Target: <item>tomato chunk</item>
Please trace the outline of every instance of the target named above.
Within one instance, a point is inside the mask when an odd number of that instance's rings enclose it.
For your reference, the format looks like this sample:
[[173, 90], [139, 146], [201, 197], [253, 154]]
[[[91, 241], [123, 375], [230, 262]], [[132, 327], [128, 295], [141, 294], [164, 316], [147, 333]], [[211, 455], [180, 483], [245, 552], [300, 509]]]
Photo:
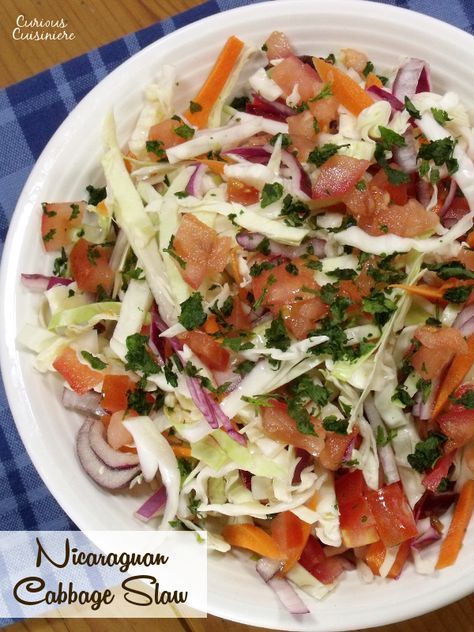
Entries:
[[85, 202], [79, 201], [70, 203], [45, 203], [42, 205], [43, 211], [41, 222], [41, 232], [44, 246], [46, 251], [55, 251], [71, 244], [74, 229], [79, 229], [82, 223], [86, 206]]
[[182, 334], [180, 338], [202, 361], [211, 370], [223, 371], [228, 368], [230, 357], [229, 351], [223, 347], [210, 336], [202, 331], [194, 330]]
[[344, 435], [330, 431], [326, 433], [324, 449], [319, 456], [319, 460], [322, 466], [332, 471], [336, 471], [340, 468], [346, 451], [350, 444], [358, 435], [358, 429], [354, 428], [350, 435]]
[[414, 537], [418, 534], [415, 520], [402, 489], [400, 483], [393, 483], [383, 487], [378, 490], [368, 490], [367, 495], [369, 505], [375, 520], [376, 529], [383, 543], [388, 547], [399, 545], [403, 542]]
[[288, 414], [286, 404], [276, 401], [274, 401], [272, 406], [266, 406], [261, 409], [263, 430], [266, 434], [275, 440], [301, 448], [305, 450], [314, 456], [318, 455], [324, 447], [324, 438], [325, 432], [320, 421], [313, 418], [311, 419], [316, 435], [305, 434], [301, 433], [297, 428], [295, 420]]
[[72, 250], [70, 256], [70, 263], [72, 275], [81, 291], [95, 293], [102, 288], [107, 294], [111, 291], [115, 275], [108, 263], [111, 252], [111, 248], [93, 244], [82, 238], [77, 241]]
[[128, 407], [128, 392], [135, 390], [136, 386], [134, 382], [126, 375], [115, 375], [109, 374], [104, 377], [102, 388], [102, 393], [103, 397], [101, 403], [102, 408], [112, 413], [119, 411], [125, 411]]
[[53, 363], [55, 370], [62, 376], [75, 392], [79, 394], [83, 394], [100, 384], [104, 377], [103, 373], [94, 370], [87, 365], [82, 363], [79, 359], [75, 350], [70, 347], [66, 347], [61, 354], [57, 357]]
[[206, 276], [213, 273], [222, 271], [227, 264], [230, 250], [232, 246], [232, 241], [230, 237], [218, 237], [216, 231], [205, 224], [192, 214], [188, 213], [182, 219], [173, 243], [176, 252], [186, 263], [185, 269], [179, 268], [185, 281], [194, 289], [198, 289]]
[[148, 157], [152, 160], [159, 161], [166, 157], [164, 150], [180, 144], [188, 140], [177, 134], [175, 130], [181, 126], [183, 122], [172, 119], [166, 119], [151, 127], [149, 131], [148, 138], [149, 141], [158, 141], [157, 150], [154, 152], [148, 152]]
[[333, 584], [337, 578], [346, 568], [346, 561], [340, 556], [326, 557], [323, 548], [317, 539], [311, 534], [300, 558], [299, 563], [310, 573], [323, 584]]
[[313, 200], [338, 201], [346, 194], [354, 188], [357, 183], [362, 177], [370, 163], [366, 160], [361, 160], [347, 156], [339, 155], [334, 155], [327, 160], [321, 167], [319, 175], [312, 186], [312, 196]]
[[295, 302], [308, 301], [313, 300], [315, 292], [319, 287], [314, 278], [312, 271], [304, 266], [304, 262], [297, 260], [292, 261], [293, 267], [288, 269], [288, 263], [282, 263], [269, 270], [265, 270], [252, 280], [252, 288], [255, 299], [258, 300], [263, 297], [261, 304], [267, 307], [276, 315], [281, 311], [283, 307]]
[[294, 54], [294, 52], [290, 42], [284, 33], [274, 30], [265, 42], [265, 48], [268, 60], [284, 58]]
[[280, 550], [286, 557], [284, 572], [288, 571], [299, 559], [305, 547], [312, 528], [312, 526], [300, 519], [290, 511], [280, 512], [272, 521], [271, 526], [271, 534], [273, 538], [277, 543]]
[[259, 191], [255, 188], [235, 178], [229, 178], [227, 184], [227, 198], [229, 202], [235, 202], [246, 206], [258, 202], [260, 195]]
[[412, 359], [412, 365], [420, 376], [424, 379], [432, 379], [438, 377], [451, 361], [457, 353], [467, 353], [467, 345], [462, 335], [458, 330], [451, 327], [443, 327], [439, 328], [428, 326], [422, 326], [417, 329], [414, 336], [421, 344], [421, 348], [416, 351]]
[[354, 547], [363, 546], [379, 540], [379, 536], [375, 526], [375, 520], [365, 495], [368, 489], [362, 473], [359, 469], [344, 475], [336, 479], [335, 486], [336, 496], [338, 504], [340, 516], [340, 524], [343, 542], [348, 547]]
[[286, 97], [292, 94], [293, 90], [297, 85], [300, 101], [307, 101], [319, 93], [322, 85], [318, 78], [316, 71], [296, 57], [291, 54], [273, 68], [271, 77], [279, 86]]

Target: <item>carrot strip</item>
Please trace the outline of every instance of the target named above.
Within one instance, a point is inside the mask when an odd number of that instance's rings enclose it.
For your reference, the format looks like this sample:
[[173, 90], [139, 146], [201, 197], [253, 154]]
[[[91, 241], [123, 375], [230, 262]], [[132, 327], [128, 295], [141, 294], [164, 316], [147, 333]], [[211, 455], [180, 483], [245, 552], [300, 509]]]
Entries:
[[370, 87], [375, 86], [379, 88], [383, 88], [383, 86], [382, 82], [374, 72], [370, 72], [367, 76], [366, 81], [366, 88]]
[[203, 326], [205, 333], [209, 334], [213, 334], [218, 332], [219, 330], [219, 326], [218, 326], [216, 317], [212, 314], [209, 314]]
[[466, 241], [468, 245], [471, 249], [474, 248], [474, 231], [471, 231], [467, 236]]
[[184, 114], [184, 116], [190, 124], [202, 129], [206, 126], [209, 116], [233, 69], [236, 64], [244, 45], [242, 41], [232, 35], [227, 41], [219, 55], [210, 73], [201, 89], [193, 101], [199, 108], [197, 112], [195, 106], [192, 112], [189, 107]]
[[374, 103], [371, 97], [347, 74], [343, 72], [330, 63], [318, 58], [313, 58], [313, 62], [320, 77], [324, 82], [331, 82], [334, 95], [340, 103], [348, 109], [352, 114], [357, 115], [365, 109]]
[[400, 284], [396, 284], [389, 286], [404, 290], [410, 294], [424, 298], [433, 301], [437, 301], [444, 300], [443, 295], [445, 290], [444, 286], [436, 287], [425, 284], [415, 286]]
[[448, 532], [442, 543], [437, 563], [435, 569], [441, 569], [453, 565], [457, 558], [463, 542], [464, 535], [466, 531], [474, 509], [474, 480], [469, 480], [465, 482], [460, 494]]
[[202, 159], [195, 159], [199, 162], [206, 165], [212, 173], [223, 176], [224, 172], [224, 169], [226, 162], [218, 160]]
[[[386, 553], [386, 548], [382, 541], [380, 540], [369, 545], [366, 552], [365, 560], [374, 575], [380, 575], [380, 569], [384, 561]], [[388, 578], [394, 579], [398, 578], [409, 555], [410, 551], [410, 544], [408, 540], [399, 546], [396, 557], [387, 575]]]
[[433, 410], [432, 419], [436, 418], [445, 406], [451, 393], [457, 389], [461, 384], [464, 378], [470, 369], [474, 362], [474, 334], [466, 339], [468, 350], [466, 354], [457, 354], [453, 360], [439, 389], [436, 401]]
[[284, 556], [280, 550], [276, 541], [267, 533], [261, 528], [251, 524], [235, 524], [224, 527], [222, 534], [226, 541], [233, 546], [247, 549], [265, 557], [273, 559], [284, 559]]
[[393, 579], [397, 579], [400, 575], [402, 571], [404, 565], [407, 560], [410, 553], [410, 545], [409, 541], [404, 541], [400, 546], [398, 551], [394, 562], [387, 576], [389, 578]]
[[179, 445], [171, 445], [172, 449], [174, 453], [177, 458], [188, 458], [192, 456], [190, 447]]

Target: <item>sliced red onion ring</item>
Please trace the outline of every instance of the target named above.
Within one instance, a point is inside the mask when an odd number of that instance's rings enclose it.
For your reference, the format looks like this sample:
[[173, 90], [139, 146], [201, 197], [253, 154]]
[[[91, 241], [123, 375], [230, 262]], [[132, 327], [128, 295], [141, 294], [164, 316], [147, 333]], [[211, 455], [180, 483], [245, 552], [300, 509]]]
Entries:
[[138, 519], [144, 522], [148, 522], [159, 513], [166, 503], [167, 495], [165, 486], [163, 485], [144, 502], [134, 514]]
[[283, 149], [281, 153], [283, 163], [287, 166], [290, 171], [290, 176], [297, 189], [310, 199], [311, 197], [311, 180], [299, 161], [289, 152]]
[[367, 91], [371, 96], [375, 96], [379, 100], [384, 100], [390, 103], [392, 110], [397, 111], [403, 111], [404, 105], [401, 101], [388, 91], [376, 86], [372, 86], [367, 89]]
[[[314, 238], [298, 246], [290, 246], [281, 244], [272, 240], [269, 240], [268, 248], [271, 255], [276, 256], [280, 256], [288, 258], [296, 258], [308, 253], [308, 248], [316, 257], [323, 257], [325, 254], [325, 247], [326, 243], [323, 239]], [[256, 251], [261, 242], [265, 239], [265, 235], [259, 233], [255, 233], [247, 231], [240, 231], [236, 237], [237, 241], [241, 247], [250, 252]]]
[[426, 208], [429, 204], [431, 200], [433, 190], [433, 186], [422, 179], [419, 179], [416, 185], [417, 198], [420, 203]]
[[204, 175], [206, 171], [206, 166], [201, 163], [195, 167], [195, 169], [189, 180], [187, 185], [185, 189], [186, 192], [194, 197], [201, 198], [203, 194], [203, 184], [202, 180]]
[[123, 452], [114, 449], [109, 445], [105, 439], [105, 429], [103, 423], [97, 420], [92, 420], [89, 429], [89, 439], [90, 447], [99, 459], [108, 467], [112, 469], [128, 469], [133, 468], [139, 465], [139, 459], [137, 454], [127, 452]]
[[300, 458], [295, 468], [292, 480], [292, 485], [298, 485], [301, 481], [301, 474], [304, 469], [314, 463], [314, 457], [305, 450], [300, 448], [296, 448], [296, 456]]
[[224, 155], [231, 155], [240, 157], [250, 162], [254, 163], [263, 164], [267, 164], [271, 154], [269, 151], [262, 146], [244, 146], [226, 150], [228, 151], [223, 152]]
[[240, 478], [244, 486], [250, 491], [251, 491], [251, 483], [252, 477], [253, 475], [249, 472], [245, 470], [239, 469], [239, 472]]
[[446, 513], [453, 503], [457, 501], [459, 494], [451, 491], [447, 492], [436, 493], [429, 490], [426, 490], [422, 497], [419, 499], [414, 508], [414, 516], [416, 521], [431, 517], [439, 517]]
[[400, 67], [395, 78], [392, 88], [392, 94], [401, 101], [404, 101], [406, 96], [411, 97], [417, 92], [418, 85], [419, 85], [422, 72], [426, 65], [424, 61], [416, 58], [409, 58], [407, 62]]
[[161, 316], [156, 303], [153, 303], [151, 310], [151, 321], [149, 345], [152, 350], [163, 362], [166, 360], [165, 353], [165, 344], [167, 339], [175, 351], [181, 351], [183, 347], [178, 338], [175, 337], [163, 338], [159, 335], [164, 331], [168, 329], [168, 326]]
[[446, 213], [451, 206], [456, 194], [457, 188], [457, 184], [454, 178], [451, 178], [450, 187], [447, 195], [442, 207], [439, 212], [439, 215], [442, 219]]
[[451, 228], [470, 211], [464, 208], [457, 208], [453, 205], [446, 210], [442, 219], [442, 223], [444, 227], [449, 228], [447, 229]]
[[89, 431], [93, 423], [102, 423], [91, 420], [86, 420], [80, 429], [77, 436], [76, 445], [77, 455], [82, 466], [85, 471], [96, 483], [105, 488], [110, 489], [119, 489], [125, 487], [141, 471], [139, 466], [122, 469], [114, 469], [106, 465], [103, 461], [98, 458], [96, 454], [92, 449], [89, 437]]
[[275, 576], [266, 582], [273, 590], [283, 605], [290, 613], [295, 615], [304, 614], [308, 614], [310, 611], [291, 585], [287, 580], [281, 577]]
[[416, 89], [416, 93], [425, 92], [431, 92], [431, 76], [429, 64], [425, 63], [422, 70]]
[[286, 122], [287, 118], [295, 113], [293, 109], [278, 100], [271, 102], [256, 94], [253, 95], [253, 100], [246, 105], [246, 112], [252, 114], [281, 122]]
[[93, 415], [99, 417], [105, 415], [105, 411], [100, 407], [101, 395], [91, 390], [81, 395], [67, 388], [63, 388], [62, 401], [65, 408], [89, 415]]
[[474, 332], [474, 317], [473, 317], [463, 324], [459, 329], [462, 335], [466, 337], [471, 336]]
[[440, 539], [441, 539], [441, 534], [437, 531], [430, 525], [426, 531], [418, 536], [410, 542], [410, 546], [416, 550], [420, 550]]
[[402, 147], [394, 147], [393, 151], [393, 155], [396, 162], [405, 173], [411, 174], [417, 171], [417, 151], [416, 142], [411, 128], [409, 128], [403, 136], [405, 140], [406, 145]]
[[459, 313], [455, 320], [454, 319], [453, 327], [457, 329], [461, 329], [465, 323], [474, 318], [474, 303], [463, 308]]
[[48, 276], [37, 274], [21, 274], [22, 284], [30, 291], [39, 293], [48, 290], [56, 285], [63, 285], [67, 286], [73, 282], [73, 280], [60, 277]]
[[[400, 478], [394, 454], [391, 446], [388, 444], [384, 446], [378, 446], [378, 452], [380, 460], [384, 473], [387, 484], [398, 482]], [[378, 427], [381, 427], [384, 431], [385, 436], [385, 427], [379, 413], [371, 396], [366, 398], [364, 405], [364, 412], [374, 432], [376, 432]]]
[[259, 574], [265, 582], [267, 582], [274, 577], [277, 572], [281, 570], [282, 566], [282, 561], [263, 557], [257, 561], [256, 569]]

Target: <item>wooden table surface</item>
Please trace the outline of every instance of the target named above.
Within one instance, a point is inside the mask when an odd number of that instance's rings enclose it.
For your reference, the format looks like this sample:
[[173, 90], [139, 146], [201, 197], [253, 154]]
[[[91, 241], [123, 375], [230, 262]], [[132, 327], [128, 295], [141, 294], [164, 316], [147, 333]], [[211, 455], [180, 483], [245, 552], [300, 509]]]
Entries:
[[[0, 87], [4, 87], [117, 38], [199, 4], [198, 0], [0, 0]], [[111, 630], [115, 632], [145, 632], [153, 628], [162, 632], [234, 632], [257, 632], [258, 628], [250, 627], [224, 621], [210, 615], [206, 620], [180, 620], [162, 619], [158, 625], [155, 619], [64, 619], [44, 619], [28, 620], [9, 627], [7, 632], [107, 632]], [[375, 628], [375, 632], [474, 632], [474, 595], [430, 614], [406, 622]], [[67, 41], [15, 41], [12, 36], [19, 15], [29, 18], [64, 20], [67, 24], [66, 30], [75, 34], [75, 38]]]

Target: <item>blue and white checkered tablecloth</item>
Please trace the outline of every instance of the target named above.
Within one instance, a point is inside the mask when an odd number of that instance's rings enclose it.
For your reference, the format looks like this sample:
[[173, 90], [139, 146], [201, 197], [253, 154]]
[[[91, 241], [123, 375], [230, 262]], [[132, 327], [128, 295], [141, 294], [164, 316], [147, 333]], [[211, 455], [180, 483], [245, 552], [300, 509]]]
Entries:
[[[252, 0], [211, 0], [199, 6], [118, 40], [0, 91], [0, 135], [1, 143], [0, 166], [0, 252], [2, 251], [12, 213], [23, 186], [36, 160], [59, 125], [76, 105], [96, 84], [121, 63], [153, 41], [185, 25], [210, 15], [240, 6], [252, 4]], [[30, 460], [16, 430], [3, 388], [0, 383], [0, 529], [5, 530], [63, 530], [75, 528], [73, 523], [58, 505], [40, 478]], [[403, 7], [427, 14], [452, 24], [474, 34], [474, 0], [387, 0], [387, 4]]]

